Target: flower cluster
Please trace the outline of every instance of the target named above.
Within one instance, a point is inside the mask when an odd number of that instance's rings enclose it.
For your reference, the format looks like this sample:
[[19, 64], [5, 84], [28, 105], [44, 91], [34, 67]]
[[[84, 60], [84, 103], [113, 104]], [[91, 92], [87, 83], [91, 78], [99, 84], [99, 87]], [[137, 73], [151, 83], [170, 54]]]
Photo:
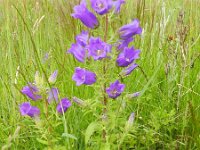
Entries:
[[[135, 60], [139, 58], [140, 50], [136, 49], [133, 47], [129, 47], [130, 42], [134, 41], [134, 36], [142, 33], [142, 29], [140, 26], [139, 20], [135, 19], [130, 23], [123, 26], [119, 29], [119, 33], [120, 39], [115, 45], [118, 50], [118, 55], [116, 61], [117, 65], [124, 68], [119, 75], [126, 76], [130, 74], [130, 73], [139, 65], [135, 64]], [[69, 48], [68, 53], [71, 53], [79, 62], [83, 63], [87, 59], [93, 58], [96, 62], [97, 61], [107, 58], [111, 58], [107, 56], [112, 56], [112, 50], [114, 46], [109, 44], [104, 41], [99, 37], [88, 36], [90, 35], [87, 31], [83, 31], [78, 35], [76, 37], [76, 43], [72, 44], [70, 50]], [[87, 4], [85, 0], [82, 0], [80, 4], [74, 7], [74, 12], [72, 15], [73, 17], [78, 19], [86, 26], [93, 29], [98, 27], [99, 22], [95, 14], [87, 8]], [[121, 5], [125, 3], [125, 0], [90, 0], [91, 7], [97, 14], [101, 16], [110, 12], [113, 7], [116, 14], [120, 12]], [[88, 85], [92, 85], [97, 81], [97, 77], [95, 73], [80, 67], [76, 67], [74, 75], [73, 73], [72, 79], [76, 82], [77, 87], [83, 84]], [[126, 86], [117, 80], [109, 85], [105, 90], [109, 98], [115, 99], [121, 95]]]
[[[71, 105], [71, 101], [66, 98], [61, 99], [59, 103], [59, 93], [58, 89], [54, 87], [50, 88], [48, 88], [46, 93], [43, 96], [42, 93], [43, 85], [40, 87], [38, 82], [44, 79], [40, 78], [39, 79], [38, 73], [36, 73], [35, 80], [35, 82], [34, 83], [30, 83], [26, 86], [22, 88], [21, 92], [30, 99], [34, 101], [38, 101], [44, 99], [45, 99], [48, 104], [52, 104], [50, 103], [55, 102], [57, 103], [57, 108], [56, 108], [58, 113], [63, 114]], [[37, 107], [31, 105], [30, 102], [23, 102], [19, 107], [21, 115], [23, 116], [38, 117], [40, 114], [40, 109]], [[56, 70], [50, 76], [48, 80], [49, 83], [52, 84], [55, 82], [58, 74], [58, 71]]]
[[[80, 4], [74, 7], [74, 13], [72, 15], [74, 18], [79, 19], [83, 24], [89, 28], [93, 28], [92, 29], [96, 28], [99, 24], [99, 23], [96, 16], [87, 8], [87, 4], [85, 0], [82, 0]], [[115, 13], [119, 13], [120, 11], [121, 5], [125, 3], [125, 0], [90, 0], [92, 9], [98, 14], [101, 15], [103, 15], [109, 12], [113, 8], [115, 9]]]
[[[139, 58], [140, 50], [133, 47], [134, 46], [129, 47], [129, 44], [133, 41], [136, 35], [140, 35], [142, 32], [142, 28], [140, 27], [140, 23], [138, 19], [134, 19], [131, 23], [125, 25], [119, 28], [118, 32], [120, 39], [114, 44], [110, 44], [106, 41], [102, 40], [102, 37], [95, 37], [88, 31], [92, 32], [93, 30], [83, 31], [75, 37], [75, 41], [68, 50], [67, 53], [73, 55], [74, 58], [81, 63], [85, 63], [85, 61], [93, 59], [95, 62], [104, 61], [104, 66], [106, 61], [107, 62], [114, 60], [119, 68], [121, 67], [122, 71], [117, 75], [124, 77], [130, 74], [138, 65], [134, 62]], [[125, 0], [90, 0], [91, 7], [86, 7], [88, 6], [85, 0], [82, 0], [80, 4], [74, 7], [72, 17], [80, 20], [85, 26], [89, 28], [94, 29], [98, 28], [99, 24], [98, 17], [107, 14], [112, 11], [117, 15], [120, 11], [121, 7], [125, 2]], [[59, 99], [59, 90], [55, 87], [47, 88], [46, 93], [44, 90], [43, 79], [39, 78], [39, 75], [37, 74], [33, 83], [29, 83], [20, 91], [31, 100], [36, 101], [45, 100], [49, 106], [53, 102], [57, 104], [56, 110], [60, 114], [64, 114], [71, 105], [71, 101], [67, 98]], [[86, 85], [93, 85], [98, 81], [98, 77], [95, 72], [78, 66], [76, 67], [73, 75], [72, 76], [72, 80], [76, 82], [76, 86]], [[106, 83], [110, 79], [106, 79], [106, 82], [101, 85], [104, 89], [102, 94], [108, 98], [117, 99], [124, 92], [125, 88], [125, 84], [121, 83], [120, 79], [115, 79], [115, 81], [110, 83]], [[37, 106], [32, 106], [30, 102], [24, 102], [19, 106], [20, 110], [22, 116], [36, 117], [40, 115], [40, 110]], [[55, 82], [59, 71], [56, 71], [49, 77], [48, 81], [52, 86]], [[74, 97], [72, 100], [82, 106], [83, 106], [83, 101], [78, 98]], [[114, 57], [115, 53], [118, 56]], [[113, 52], [115, 48], [116, 52]], [[91, 8], [92, 10], [87, 9]], [[105, 69], [105, 65], [103, 68]], [[104, 78], [106, 77], [102, 76]]]

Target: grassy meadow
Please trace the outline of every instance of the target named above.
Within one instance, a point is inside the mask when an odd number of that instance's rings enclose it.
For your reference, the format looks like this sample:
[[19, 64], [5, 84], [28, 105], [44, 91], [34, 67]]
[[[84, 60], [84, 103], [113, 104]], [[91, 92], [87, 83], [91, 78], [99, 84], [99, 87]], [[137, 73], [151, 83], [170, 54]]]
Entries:
[[[116, 100], [108, 99], [108, 121], [101, 124], [101, 114], [103, 107], [101, 104], [101, 93], [100, 87], [84, 86], [77, 87], [72, 79], [74, 68], [78, 66], [82, 67], [87, 66], [89, 62], [83, 64], [76, 61], [73, 57], [66, 52], [74, 41], [75, 36], [83, 30], [88, 30], [79, 20], [75, 19], [70, 16], [73, 11], [73, 7], [78, 4], [78, 0], [0, 0], [0, 117], [0, 147], [2, 150], [13, 149], [21, 149], [84, 150], [113, 150], [117, 149], [124, 150], [134, 149], [141, 150], [165, 150], [169, 149], [180, 150], [200, 150], [200, 0], [126, 0], [126, 4], [122, 6], [121, 13], [117, 16], [109, 16], [108, 35], [108, 43], [114, 44], [118, 37], [117, 32], [120, 27], [128, 23], [136, 17], [140, 20], [143, 31], [142, 36], [137, 36], [132, 45], [141, 50], [140, 59], [136, 61], [140, 67], [134, 70], [132, 74], [122, 80], [126, 85], [125, 93], [129, 94], [140, 91], [140, 97], [127, 99], [125, 96]], [[43, 74], [45, 79], [56, 69], [58, 70], [58, 77], [54, 86], [59, 87], [60, 97], [67, 97], [70, 99], [75, 96], [83, 100], [87, 103], [87, 107], [81, 107], [74, 102], [63, 116], [56, 113], [56, 104], [49, 105], [48, 112], [48, 117], [43, 115], [39, 121], [28, 117], [21, 117], [19, 110], [19, 105], [23, 102], [30, 100], [19, 91], [29, 82], [33, 82], [36, 70]], [[100, 27], [92, 32], [96, 36], [104, 37], [105, 30], [104, 26], [105, 18], [98, 16]], [[106, 76], [106, 81], [113, 82], [119, 68], [113, 67], [116, 64], [112, 63], [107, 71], [111, 74]], [[127, 128], [127, 120], [132, 112], [136, 113], [133, 124]], [[98, 71], [102, 64], [98, 64], [93, 61], [89, 66], [90, 70]], [[43, 111], [45, 102], [38, 102], [37, 104], [31, 101], [31, 103], [38, 106]], [[106, 131], [106, 140], [102, 138], [102, 131]], [[48, 58], [44, 57], [48, 53]]]

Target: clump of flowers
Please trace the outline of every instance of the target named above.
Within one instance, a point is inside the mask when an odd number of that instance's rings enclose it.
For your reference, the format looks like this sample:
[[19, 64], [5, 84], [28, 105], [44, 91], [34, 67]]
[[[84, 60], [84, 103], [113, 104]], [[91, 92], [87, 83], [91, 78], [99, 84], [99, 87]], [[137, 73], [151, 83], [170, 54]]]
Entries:
[[[71, 45], [67, 52], [68, 54], [72, 54], [75, 59], [82, 64], [76, 67], [72, 78], [75, 82], [77, 86], [92, 86], [97, 89], [99, 95], [98, 99], [102, 102], [103, 107], [102, 114], [103, 121], [107, 120], [107, 111], [113, 111], [108, 109], [107, 103], [111, 100], [118, 100], [120, 96], [125, 94], [126, 86], [121, 79], [131, 74], [138, 66], [138, 64], [136, 64], [136, 60], [140, 58], [140, 50], [132, 46], [128, 46], [134, 41], [136, 35], [140, 35], [142, 32], [142, 28], [140, 27], [140, 23], [138, 19], [134, 19], [129, 23], [119, 28], [118, 32], [119, 38], [114, 42], [110, 43], [108, 39], [109, 22], [108, 13], [113, 12], [117, 15], [120, 11], [122, 4], [125, 4], [125, 0], [90, 0], [90, 7], [85, 0], [82, 0], [80, 4], [74, 7], [73, 17], [80, 20], [85, 26], [92, 29], [87, 31], [83, 31], [74, 38], [76, 42]], [[93, 36], [93, 30], [97, 30], [100, 25], [100, 21], [97, 20], [102, 17], [106, 19], [104, 21], [105, 25], [104, 36]], [[115, 75], [115, 79], [109, 78], [111, 73], [113, 78], [113, 73], [109, 71], [108, 67], [114, 60], [116, 65], [111, 68], [117, 67], [120, 71]], [[84, 106], [84, 101], [76, 97], [72, 100], [80, 106]], [[89, 67], [91, 63], [94, 67], [96, 63], [98, 68], [92, 67], [94, 68]], [[101, 86], [101, 92], [96, 88]], [[105, 130], [103, 136], [105, 139]], [[134, 94], [137, 96], [139, 96], [139, 94]], [[84, 66], [85, 68], [81, 67]]]
[[[89, 4], [84, 0], [82, 0], [79, 5], [74, 7], [72, 17], [81, 21], [83, 25], [91, 29], [87, 31], [83, 31], [75, 37], [75, 42], [71, 44], [70, 48], [67, 50], [67, 54], [72, 55], [77, 60], [79, 65], [74, 68], [74, 72], [71, 78], [75, 83], [77, 87], [82, 86], [93, 86], [95, 90], [98, 100], [101, 101], [102, 107], [102, 121], [105, 122], [109, 119], [106, 112], [111, 111], [106, 104], [116, 101], [125, 95], [126, 86], [122, 79], [131, 74], [138, 66], [135, 61], [140, 58], [140, 50], [132, 46], [128, 46], [134, 41], [136, 35], [140, 35], [142, 31], [139, 20], [135, 19], [130, 23], [119, 28], [118, 32], [119, 38], [115, 38], [115, 42], [108, 42], [109, 36], [109, 21], [108, 15], [111, 13], [117, 15], [120, 11], [122, 5], [125, 4], [125, 0], [90, 0]], [[59, 90], [55, 87], [47, 88], [45, 92], [44, 91], [45, 87], [42, 80], [36, 75], [35, 81], [22, 88], [21, 92], [29, 98], [34, 101], [33, 104], [45, 98], [47, 105], [51, 105], [52, 103], [56, 103], [56, 109], [58, 114], [64, 114], [72, 104], [68, 98], [59, 99]], [[38, 117], [41, 113], [39, 108], [31, 105], [30, 102], [24, 102], [19, 107], [22, 116]], [[93, 31], [99, 29], [97, 28], [101, 25], [99, 20], [101, 17], [105, 18], [105, 29], [103, 37], [98, 36], [94, 36]], [[89, 106], [82, 99], [78, 98], [73, 95], [72, 101], [82, 107]], [[58, 73], [57, 69], [49, 78], [48, 81], [51, 86], [55, 83]], [[133, 112], [128, 122], [131, 126], [135, 116]], [[106, 132], [104, 128], [103, 134], [103, 138], [106, 139]], [[139, 92], [132, 95], [134, 97], [139, 96]], [[115, 67], [118, 72], [113, 71]], [[96, 67], [90, 67], [91, 64]], [[90, 6], [86, 5], [90, 4]], [[113, 66], [109, 68], [113, 64]]]
[[[46, 103], [49, 105], [54, 102], [57, 104], [57, 108], [56, 109], [59, 114], [62, 114], [67, 111], [67, 110], [71, 105], [70, 99], [64, 98], [60, 100], [59, 99], [59, 93], [58, 88], [54, 87], [45, 89], [45, 85], [43, 82], [43, 77], [39, 77], [39, 73], [37, 72], [36, 71], [35, 80], [33, 83], [28, 83], [28, 85], [23, 87], [21, 91], [25, 96], [36, 103], [40, 103], [38, 102], [41, 101], [45, 99]], [[30, 102], [24, 102], [19, 106], [20, 112], [22, 116], [39, 117], [41, 113], [40, 109], [38, 107], [34, 106], [32, 106]], [[58, 70], [57, 70], [53, 72], [48, 79], [49, 84], [51, 84], [53, 85], [56, 81], [58, 73]], [[45, 91], [43, 90], [46, 89]]]

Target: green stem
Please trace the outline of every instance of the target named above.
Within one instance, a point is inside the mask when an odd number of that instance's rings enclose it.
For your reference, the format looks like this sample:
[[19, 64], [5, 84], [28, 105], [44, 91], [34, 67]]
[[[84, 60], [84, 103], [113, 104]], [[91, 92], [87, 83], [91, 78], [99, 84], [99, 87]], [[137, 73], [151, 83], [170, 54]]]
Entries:
[[[103, 112], [103, 121], [105, 121], [107, 117], [107, 104], [106, 89], [106, 82], [104, 82], [103, 87], [103, 106], [104, 104]], [[108, 16], [106, 13], [105, 22], [105, 29], [104, 42], [108, 41], [107, 40], [108, 28]], [[103, 76], [105, 80], [106, 72], [106, 59], [104, 59], [103, 62]], [[106, 142], [106, 130], [104, 129], [102, 134], [104, 142], [105, 140]]]

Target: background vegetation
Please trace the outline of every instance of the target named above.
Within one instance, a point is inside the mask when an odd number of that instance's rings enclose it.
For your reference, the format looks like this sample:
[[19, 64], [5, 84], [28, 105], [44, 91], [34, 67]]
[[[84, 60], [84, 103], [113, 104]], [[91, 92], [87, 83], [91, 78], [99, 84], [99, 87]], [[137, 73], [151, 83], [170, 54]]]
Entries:
[[[116, 33], [118, 28], [135, 18], [139, 19], [144, 30], [142, 37], [135, 40], [134, 46], [141, 49], [141, 58], [138, 62], [144, 72], [139, 69], [135, 70], [124, 82], [127, 83], [127, 90], [132, 92], [141, 91], [140, 97], [126, 101], [126, 109], [123, 110], [118, 120], [111, 116], [109, 138], [110, 143], [103, 144], [101, 135], [96, 131], [97, 125], [95, 123], [99, 108], [95, 115], [94, 110], [82, 108], [75, 104], [66, 112], [65, 117], [57, 115], [53, 105], [49, 120], [44, 120], [40, 123], [36, 125], [32, 119], [21, 117], [19, 112], [18, 105], [27, 100], [20, 92], [21, 88], [29, 81], [33, 81], [36, 69], [48, 76], [56, 69], [60, 70], [56, 84], [59, 89], [62, 97], [66, 96], [70, 98], [76, 96], [84, 99], [88, 99], [89, 107], [96, 106], [99, 102], [93, 99], [94, 90], [90, 87], [82, 86], [77, 88], [71, 78], [75, 66], [81, 65], [70, 56], [65, 53], [74, 40], [75, 35], [86, 29], [78, 20], [73, 19], [70, 15], [74, 6], [79, 1], [56, 0], [0, 0], [0, 114], [0, 148], [5, 149], [80, 149], [179, 149], [200, 149], [200, 143], [200, 58], [200, 0], [127, 0], [119, 16], [115, 18], [116, 23], [110, 23], [109, 28], [109, 32], [110, 42], [112, 43], [112, 35]], [[125, 125], [131, 112], [135, 112], [136, 115], [135, 120], [130, 130], [126, 132]], [[103, 37], [104, 29], [100, 28], [95, 34], [99, 35]], [[45, 53], [49, 53], [49, 58], [44, 60]], [[103, 19], [99, 21], [103, 24]], [[114, 116], [114, 112], [109, 115]]]

